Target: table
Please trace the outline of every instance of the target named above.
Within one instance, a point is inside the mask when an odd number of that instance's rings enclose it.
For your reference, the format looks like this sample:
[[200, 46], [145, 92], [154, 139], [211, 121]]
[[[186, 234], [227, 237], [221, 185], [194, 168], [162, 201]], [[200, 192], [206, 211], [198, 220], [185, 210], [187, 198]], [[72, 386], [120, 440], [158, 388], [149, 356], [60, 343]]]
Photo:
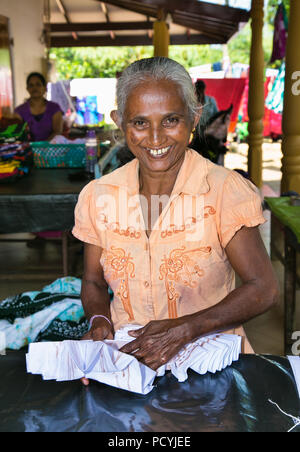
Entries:
[[[300, 402], [292, 370], [287, 358], [268, 355], [241, 355], [239, 360], [220, 372], [201, 376], [190, 370], [188, 380], [180, 384], [169, 371], [165, 376], [155, 379], [156, 387], [147, 395], [139, 395], [92, 381], [88, 387], [84, 387], [80, 381], [67, 382], [43, 381], [39, 375], [26, 374], [25, 359], [25, 350], [8, 351], [6, 356], [0, 356], [0, 432], [184, 432], [216, 431], [225, 432], [276, 432], [287, 431], [294, 427], [293, 420], [281, 412], [278, 407], [287, 413], [297, 417], [300, 415]], [[300, 431], [298, 425], [293, 431]]]
[[[291, 206], [289, 202], [289, 197], [268, 198], [268, 196], [265, 200], [271, 212], [271, 259], [279, 259], [284, 266], [284, 296], [285, 314], [284, 339], [285, 353], [288, 353], [292, 343], [292, 339], [295, 310], [297, 282], [297, 255], [300, 251], [300, 207]], [[283, 250], [278, 246], [280, 242], [280, 234], [283, 238]]]
[[67, 274], [67, 231], [72, 229], [74, 222], [74, 209], [80, 192], [88, 180], [71, 181], [68, 176], [81, 171], [77, 169], [40, 169], [34, 168], [29, 175], [22, 178], [14, 183], [0, 184], [0, 233], [37, 232], [48, 230], [52, 230], [63, 231], [62, 237], [63, 257], [63, 272], [66, 277]]

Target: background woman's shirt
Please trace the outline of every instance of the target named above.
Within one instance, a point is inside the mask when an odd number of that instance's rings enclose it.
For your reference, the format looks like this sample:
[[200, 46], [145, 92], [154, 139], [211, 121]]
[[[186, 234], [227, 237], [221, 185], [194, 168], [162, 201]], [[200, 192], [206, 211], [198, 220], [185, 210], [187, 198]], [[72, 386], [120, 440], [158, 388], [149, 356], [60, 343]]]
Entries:
[[20, 115], [25, 122], [27, 122], [32, 136], [32, 141], [46, 141], [53, 131], [52, 121], [55, 114], [59, 111], [63, 113], [60, 107], [57, 103], [50, 101], [46, 101], [46, 108], [44, 113], [40, 115], [34, 115], [31, 113], [29, 100], [15, 109], [15, 112]]

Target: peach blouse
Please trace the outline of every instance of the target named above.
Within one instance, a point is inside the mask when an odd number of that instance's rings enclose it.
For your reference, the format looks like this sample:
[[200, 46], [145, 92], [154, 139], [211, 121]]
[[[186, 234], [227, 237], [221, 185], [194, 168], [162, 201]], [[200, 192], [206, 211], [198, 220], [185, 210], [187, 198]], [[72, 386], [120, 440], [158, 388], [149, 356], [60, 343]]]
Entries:
[[[265, 222], [262, 212], [260, 196], [256, 187], [236, 172], [214, 164], [191, 149], [187, 149], [183, 164], [178, 174], [170, 199], [154, 197], [152, 208], [157, 208], [157, 204], [160, 200], [164, 208], [152, 228], [151, 236], [147, 238], [139, 193], [139, 163], [136, 159], [111, 173], [86, 185], [80, 194], [75, 211], [75, 225], [72, 234], [82, 241], [101, 247], [102, 251], [100, 262], [103, 267], [105, 279], [113, 291], [114, 295], [111, 305], [111, 315], [116, 330], [128, 323], [145, 325], [151, 320], [178, 317], [194, 313], [212, 306], [219, 302], [235, 288], [235, 274], [227, 258], [225, 248], [238, 230], [244, 226], [253, 227]], [[229, 331], [244, 336], [243, 349], [245, 353], [253, 352], [242, 327]]]

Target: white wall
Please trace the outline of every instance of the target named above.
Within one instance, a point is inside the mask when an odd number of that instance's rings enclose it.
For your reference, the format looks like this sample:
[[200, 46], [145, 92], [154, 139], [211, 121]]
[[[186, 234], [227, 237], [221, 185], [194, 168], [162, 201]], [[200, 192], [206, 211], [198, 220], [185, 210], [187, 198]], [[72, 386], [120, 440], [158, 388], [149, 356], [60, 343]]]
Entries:
[[14, 44], [12, 47], [12, 58], [14, 79], [15, 105], [22, 103], [27, 96], [26, 85], [26, 78], [29, 73], [33, 71], [42, 72], [42, 59], [45, 55], [45, 46], [40, 42], [43, 26], [43, 0], [0, 0], [0, 14], [10, 19], [10, 36], [13, 40]]

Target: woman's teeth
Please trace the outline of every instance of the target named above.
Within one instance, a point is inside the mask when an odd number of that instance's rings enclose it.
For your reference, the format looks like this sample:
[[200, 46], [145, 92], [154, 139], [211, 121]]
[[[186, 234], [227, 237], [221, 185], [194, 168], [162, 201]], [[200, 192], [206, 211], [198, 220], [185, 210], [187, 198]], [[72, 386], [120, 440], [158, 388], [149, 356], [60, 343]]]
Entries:
[[171, 146], [170, 146], [156, 150], [150, 149], [148, 149], [149, 151], [152, 156], [162, 155], [167, 153]]

